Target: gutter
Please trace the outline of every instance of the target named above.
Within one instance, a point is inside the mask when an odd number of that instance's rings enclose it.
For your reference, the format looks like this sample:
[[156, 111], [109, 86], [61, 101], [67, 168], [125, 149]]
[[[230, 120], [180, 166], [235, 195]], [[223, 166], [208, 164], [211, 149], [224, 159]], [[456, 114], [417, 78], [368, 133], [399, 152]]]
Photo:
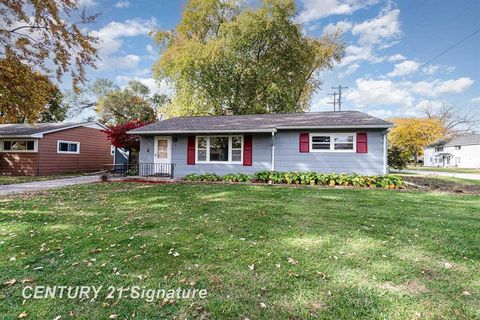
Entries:
[[247, 130], [249, 129], [235, 130], [222, 129], [220, 130], [166, 130], [144, 131], [127, 131], [127, 134], [133, 134], [137, 135], [146, 134], [174, 134], [183, 133], [187, 134], [192, 133], [273, 133], [277, 131], [276, 129], [259, 129]]
[[283, 126], [275, 128], [269, 129], [240, 129], [230, 130], [226, 129], [208, 130], [209, 129], [201, 130], [168, 130], [136, 131], [132, 130], [127, 132], [127, 134], [145, 135], [147, 134], [151, 135], [156, 134], [177, 134], [186, 133], [184, 134], [193, 133], [274, 133], [280, 130], [299, 130], [332, 129], [387, 129], [393, 127], [393, 125], [344, 125], [340, 126]]

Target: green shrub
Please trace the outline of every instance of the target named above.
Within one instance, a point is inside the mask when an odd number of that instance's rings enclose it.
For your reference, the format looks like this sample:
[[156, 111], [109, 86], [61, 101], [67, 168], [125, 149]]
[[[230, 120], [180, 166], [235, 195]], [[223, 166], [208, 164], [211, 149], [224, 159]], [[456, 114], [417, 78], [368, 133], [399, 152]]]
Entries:
[[212, 173], [198, 174], [190, 174], [184, 177], [184, 181], [205, 181], [242, 182], [254, 182], [280, 184], [309, 185], [340, 186], [369, 187], [374, 188], [396, 189], [405, 187], [403, 179], [401, 177], [389, 175], [383, 176], [366, 176], [354, 174], [339, 174], [333, 173], [329, 174], [312, 172], [288, 172], [263, 171], [250, 175], [238, 173], [227, 174], [222, 177]]
[[203, 174], [198, 175], [196, 174], [190, 174], [184, 177], [184, 180], [187, 181], [206, 181], [210, 182], [215, 181], [219, 181], [223, 179], [215, 173], [205, 173]]
[[251, 181], [251, 177], [249, 175], [245, 174], [237, 173], [239, 174], [228, 174], [222, 177], [222, 180], [225, 182], [247, 182]]

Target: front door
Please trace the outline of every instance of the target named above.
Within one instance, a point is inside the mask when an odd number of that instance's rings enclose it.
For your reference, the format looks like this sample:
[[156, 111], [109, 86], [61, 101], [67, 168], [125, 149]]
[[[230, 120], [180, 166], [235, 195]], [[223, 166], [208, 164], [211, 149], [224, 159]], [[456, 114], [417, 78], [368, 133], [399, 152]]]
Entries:
[[154, 173], [160, 175], [166, 175], [164, 176], [170, 175], [171, 171], [171, 160], [172, 142], [172, 138], [169, 136], [156, 136], [155, 139], [155, 149], [154, 160], [155, 166]]

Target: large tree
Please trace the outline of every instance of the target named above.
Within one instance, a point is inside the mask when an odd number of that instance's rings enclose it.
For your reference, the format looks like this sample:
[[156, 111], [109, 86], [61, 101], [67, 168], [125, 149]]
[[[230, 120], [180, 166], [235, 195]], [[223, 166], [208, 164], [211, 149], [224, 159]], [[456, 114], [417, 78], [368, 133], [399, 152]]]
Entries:
[[240, 0], [190, 0], [187, 4], [181, 21], [175, 31], [161, 31], [156, 33], [155, 38], [164, 51], [154, 68], [156, 79], [166, 80], [174, 85], [175, 96], [166, 112], [170, 115], [242, 114], [304, 111], [309, 107], [311, 96], [320, 86], [319, 72], [332, 67], [333, 63], [340, 60], [344, 53], [344, 46], [339, 40], [339, 34], [327, 35], [319, 39], [306, 36], [302, 31], [302, 26], [294, 22], [296, 11], [295, 0], [266, 0], [257, 8], [243, 6]]
[[38, 120], [40, 113], [44, 111], [51, 100], [55, 99], [58, 89], [50, 80], [47, 76], [41, 74], [14, 57], [9, 57], [5, 59], [0, 59], [0, 123], [13, 123], [34, 122]]
[[164, 103], [168, 100], [165, 96], [157, 95], [152, 96], [149, 88], [139, 81], [134, 80], [130, 81], [127, 87], [122, 90], [107, 80], [102, 79], [98, 79], [91, 89], [98, 97], [95, 108], [102, 122], [110, 124], [124, 124], [133, 121], [140, 121], [145, 122], [154, 121], [158, 116], [159, 103]]
[[[31, 84], [41, 77], [40, 72], [60, 80], [65, 73], [69, 73], [75, 90], [85, 81], [85, 67], [92, 66], [97, 58], [96, 39], [90, 35], [84, 30], [83, 26], [94, 21], [96, 16], [88, 15], [79, 9], [79, 0], [5, 0], [0, 2], [0, 57], [3, 61], [0, 65], [1, 79], [0, 86], [10, 94], [2, 96], [2, 103], [0, 111], [8, 115], [26, 116], [29, 121], [34, 121], [45, 106], [45, 97], [51, 94], [50, 86], [44, 81], [37, 86]], [[28, 104], [26, 95], [33, 92], [39, 100], [33, 104]], [[20, 76], [26, 74], [28, 68], [33, 68], [34, 75], [32, 79]], [[15, 89], [4, 89], [13, 86]]]
[[422, 105], [421, 109], [428, 119], [436, 119], [440, 121], [445, 128], [447, 138], [457, 135], [470, 134], [480, 129], [480, 114], [470, 111], [463, 111], [453, 105], [443, 102], [439, 108], [428, 102]]
[[390, 120], [395, 126], [388, 132], [388, 141], [391, 146], [399, 150], [399, 152], [409, 157], [413, 157], [416, 164], [419, 155], [423, 154], [423, 148], [428, 145], [444, 137], [446, 130], [442, 122], [437, 119], [411, 118], [395, 118]]

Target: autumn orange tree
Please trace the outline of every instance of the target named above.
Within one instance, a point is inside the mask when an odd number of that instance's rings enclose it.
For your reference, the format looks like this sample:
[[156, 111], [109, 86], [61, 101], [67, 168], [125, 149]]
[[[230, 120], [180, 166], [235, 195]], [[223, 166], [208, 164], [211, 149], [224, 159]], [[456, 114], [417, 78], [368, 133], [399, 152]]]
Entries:
[[419, 155], [423, 154], [423, 148], [428, 145], [444, 137], [446, 130], [442, 122], [437, 119], [413, 118], [395, 118], [390, 120], [395, 126], [390, 131], [388, 135], [388, 140], [391, 147], [401, 150], [403, 154], [414, 158], [416, 164]]
[[0, 123], [11, 123], [34, 122], [39, 118], [39, 114], [45, 111], [48, 103], [53, 100], [59, 89], [52, 83], [48, 77], [32, 70], [32, 68], [15, 58], [11, 57], [9, 58], [0, 60], [0, 112], [2, 112], [0, 119]]
[[[51, 94], [51, 84], [47, 83], [49, 78], [60, 80], [65, 73], [69, 73], [75, 90], [85, 81], [85, 69], [89, 66], [93, 67], [97, 58], [97, 50], [95, 46], [97, 39], [84, 31], [83, 25], [94, 22], [97, 15], [88, 15], [80, 9], [78, 0], [5, 0], [0, 2], [0, 58], [2, 62], [0, 66], [1, 79], [0, 86], [6, 95], [2, 95], [1, 111], [4, 116], [3, 121], [13, 121], [17, 118], [18, 113], [27, 115], [27, 119], [35, 119], [45, 107], [45, 98]], [[36, 80], [40, 80], [39, 85], [32, 85]], [[30, 99], [26, 95], [33, 95]]]

